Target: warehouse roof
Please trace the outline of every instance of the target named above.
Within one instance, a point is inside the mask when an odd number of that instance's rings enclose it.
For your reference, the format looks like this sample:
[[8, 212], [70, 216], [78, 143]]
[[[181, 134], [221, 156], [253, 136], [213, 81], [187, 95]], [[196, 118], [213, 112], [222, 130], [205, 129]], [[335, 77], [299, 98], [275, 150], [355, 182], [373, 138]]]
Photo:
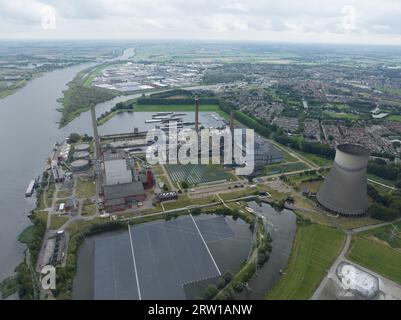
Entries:
[[126, 197], [131, 196], [141, 195], [145, 194], [144, 188], [142, 183], [137, 181], [135, 182], [127, 183], [112, 185], [108, 185], [104, 186], [104, 195], [106, 200], [107, 200]]
[[132, 182], [132, 174], [130, 169], [127, 165], [126, 159], [116, 159], [112, 160], [108, 160], [104, 161], [105, 171], [105, 185], [111, 185], [120, 184]]

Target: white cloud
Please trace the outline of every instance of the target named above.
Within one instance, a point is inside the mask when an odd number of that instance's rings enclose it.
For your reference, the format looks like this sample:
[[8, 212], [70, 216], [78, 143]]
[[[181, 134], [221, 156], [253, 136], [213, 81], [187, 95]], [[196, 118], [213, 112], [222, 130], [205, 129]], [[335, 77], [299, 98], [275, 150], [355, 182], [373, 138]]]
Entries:
[[347, 32], [355, 31], [357, 28], [357, 11], [355, 7], [351, 5], [347, 5], [342, 8], [342, 10], [343, 16], [341, 20], [341, 25], [343, 29]]
[[42, 8], [41, 13], [42, 17], [41, 18], [41, 24], [43, 29], [46, 30], [55, 30], [56, 28], [56, 11], [54, 7], [52, 6], [47, 5]]
[[[310, 41], [373, 42], [392, 43], [401, 38], [401, 0], [332, 0], [328, 1], [314, 0], [143, 0], [0, 0], [0, 38], [30, 37], [85, 38], [206, 38], [236, 40]], [[50, 8], [52, 12], [51, 16], [54, 22], [57, 17], [57, 29], [55, 23], [51, 25], [52, 32], [48, 32], [42, 28], [42, 12]]]

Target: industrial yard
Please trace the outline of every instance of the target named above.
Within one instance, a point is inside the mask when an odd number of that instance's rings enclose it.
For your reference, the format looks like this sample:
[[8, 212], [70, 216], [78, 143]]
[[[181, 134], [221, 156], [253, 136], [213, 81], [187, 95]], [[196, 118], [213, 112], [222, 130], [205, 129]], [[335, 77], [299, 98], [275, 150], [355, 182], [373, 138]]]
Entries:
[[[47, 166], [50, 175], [41, 205], [41, 211], [46, 213], [46, 231], [36, 266], [37, 271], [49, 264], [63, 268], [72, 262], [76, 265], [74, 295], [69, 288], [62, 292], [80, 299], [192, 299], [201, 297], [227, 274], [235, 277], [246, 277], [247, 289], [243, 287], [238, 291], [228, 288], [239, 285], [236, 281], [226, 283], [216, 294], [234, 297], [264, 297], [251, 292], [251, 286], [269, 292], [267, 299], [294, 298], [310, 298], [324, 276], [325, 268], [317, 268], [312, 278], [308, 271], [312, 261], [306, 263], [304, 256], [309, 250], [316, 251], [312, 256], [323, 266], [329, 267], [339, 253], [344, 237], [341, 226], [373, 224], [378, 222], [351, 217], [345, 222], [334, 215], [344, 213], [321, 200], [320, 194], [337, 194], [330, 191], [334, 184], [353, 183], [337, 181], [342, 175], [338, 170], [349, 164], [360, 170], [356, 160], [344, 160], [360, 154], [346, 145], [339, 147], [332, 171], [328, 172], [328, 167], [317, 164], [310, 158], [259, 134], [255, 135], [254, 172], [248, 177], [235, 174], [235, 167], [221, 164], [163, 164], [153, 165], [147, 162], [145, 154], [154, 141], [147, 140], [145, 128], [156, 128], [171, 135], [170, 122], [178, 123], [178, 132], [187, 128], [217, 128], [242, 129], [247, 128], [232, 115], [223, 117], [217, 112], [201, 112], [196, 98], [193, 112], [178, 112], [159, 108], [154, 111], [136, 112], [136, 129], [109, 134], [104, 128], [110, 121], [99, 127], [94, 107], [92, 111], [93, 138], [86, 135], [78, 137], [73, 136], [55, 145]], [[252, 236], [274, 242], [269, 251], [260, 252], [261, 247], [251, 248]], [[325, 256], [318, 255], [321, 246], [312, 246], [308, 241], [320, 233], [321, 241], [330, 243]], [[91, 240], [81, 248], [92, 248], [93, 255], [81, 253], [79, 240], [82, 236]], [[259, 265], [261, 274], [266, 280], [262, 286], [254, 276], [254, 263]], [[241, 237], [242, 249], [228, 259], [224, 250], [232, 251]], [[303, 272], [303, 279], [291, 276], [294, 268]], [[33, 187], [29, 184], [26, 196], [31, 196], [38, 182], [33, 181]], [[294, 211], [278, 218], [277, 212], [283, 208]], [[236, 218], [224, 218], [221, 214], [213, 215], [220, 210], [227, 210], [227, 214]], [[288, 231], [294, 239], [283, 243], [282, 238]], [[91, 259], [90, 269], [82, 267], [83, 259]], [[281, 219], [287, 219], [297, 231], [285, 226]], [[339, 192], [338, 197], [331, 197], [331, 201], [344, 202]], [[191, 263], [177, 258], [187, 256], [191, 252]], [[117, 277], [110, 272], [110, 266], [120, 271]], [[346, 292], [355, 292], [356, 282], [354, 287], [345, 288]], [[360, 212], [358, 207], [355, 215], [363, 215], [366, 206]], [[298, 291], [288, 292], [293, 286], [300, 286]], [[86, 231], [94, 228], [105, 230], [98, 235], [98, 231]], [[95, 280], [88, 282], [83, 279], [89, 276]], [[249, 233], [253, 228], [256, 220], [258, 229]], [[291, 242], [303, 244], [291, 247]], [[364, 298], [378, 298], [373, 294]]]

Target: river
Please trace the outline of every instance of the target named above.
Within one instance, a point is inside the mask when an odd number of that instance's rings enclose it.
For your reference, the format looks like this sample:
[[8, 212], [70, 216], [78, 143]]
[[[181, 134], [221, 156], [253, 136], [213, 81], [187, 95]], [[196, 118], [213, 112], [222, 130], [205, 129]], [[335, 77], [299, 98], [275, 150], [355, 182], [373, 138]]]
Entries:
[[[62, 96], [62, 91], [67, 88], [67, 84], [80, 71], [95, 64], [84, 64], [54, 71], [47, 73], [42, 76], [31, 81], [25, 86], [12, 95], [0, 100], [0, 126], [1, 130], [0, 141], [1, 156], [0, 161], [0, 175], [1, 179], [0, 190], [0, 281], [12, 274], [15, 267], [21, 262], [25, 246], [17, 241], [17, 237], [26, 227], [30, 225], [30, 221], [27, 216], [34, 204], [32, 199], [25, 199], [24, 194], [30, 180], [38, 176], [42, 171], [54, 143], [62, 140], [72, 132], [86, 133], [91, 134], [90, 112], [85, 112], [60, 130], [57, 123], [60, 119], [60, 114], [56, 109], [62, 107], [56, 100]], [[140, 96], [138, 94], [127, 96], [119, 96], [107, 102], [96, 105], [98, 114], [110, 109], [117, 102]], [[133, 55], [133, 49], [126, 49], [120, 59], [124, 59]]]

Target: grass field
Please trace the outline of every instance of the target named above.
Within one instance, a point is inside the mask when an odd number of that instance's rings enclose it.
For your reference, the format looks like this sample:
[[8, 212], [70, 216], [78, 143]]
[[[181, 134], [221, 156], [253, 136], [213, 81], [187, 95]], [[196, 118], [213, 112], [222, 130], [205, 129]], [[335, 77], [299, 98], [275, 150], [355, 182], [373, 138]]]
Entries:
[[401, 115], [391, 115], [387, 117], [386, 116], [386, 120], [393, 121], [401, 122]]
[[54, 215], [53, 214], [51, 218], [50, 229], [55, 230], [59, 229], [64, 223], [68, 221], [69, 218], [65, 216]]
[[329, 159], [321, 157], [317, 155], [303, 152], [298, 150], [295, 151], [304, 157], [311, 162], [319, 166], [331, 166], [333, 161]]
[[331, 118], [338, 119], [342, 119], [357, 120], [361, 118], [357, 115], [349, 113], [339, 113], [331, 111], [324, 111], [323, 114]]
[[356, 263], [380, 274], [389, 279], [401, 284], [401, 252], [396, 250], [385, 244], [375, 240], [369, 239], [365, 236], [357, 236], [353, 237], [351, 247], [347, 254], [348, 258]]
[[84, 201], [81, 214], [83, 216], [93, 216], [96, 212], [96, 204], [94, 203], [92, 203], [92, 201], [87, 199], [87, 200]]
[[267, 295], [267, 299], [282, 300], [286, 300], [295, 299], [300, 300], [310, 298], [316, 289], [341, 250], [346, 236], [341, 232], [332, 228], [316, 224], [299, 225], [297, 231], [289, 261], [284, 274], [278, 283]]
[[32, 241], [33, 239], [33, 234], [35, 227], [36, 226], [31, 225], [24, 229], [22, 232], [18, 237], [18, 241], [22, 243], [28, 243]]
[[77, 196], [81, 198], [88, 198], [94, 196], [96, 191], [96, 187], [94, 181], [91, 181], [89, 178], [85, 177], [79, 177], [78, 180], [76, 191]]
[[293, 163], [286, 163], [275, 165], [270, 165], [263, 168], [262, 173], [264, 175], [270, 175], [284, 173], [288, 172], [301, 170], [308, 169], [308, 168], [304, 163], [300, 162], [295, 162]]

